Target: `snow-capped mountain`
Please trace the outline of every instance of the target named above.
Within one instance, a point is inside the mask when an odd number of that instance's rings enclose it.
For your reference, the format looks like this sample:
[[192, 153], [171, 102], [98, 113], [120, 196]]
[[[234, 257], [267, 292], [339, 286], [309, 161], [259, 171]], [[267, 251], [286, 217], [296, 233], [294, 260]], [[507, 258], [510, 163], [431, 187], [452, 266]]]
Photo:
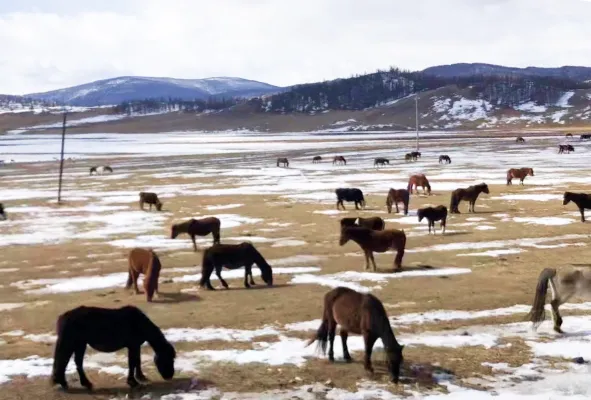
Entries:
[[126, 101], [150, 98], [173, 98], [190, 100], [199, 99], [207, 99], [213, 96], [224, 97], [253, 97], [278, 92], [283, 88], [264, 83], [240, 78], [226, 77], [220, 77], [201, 79], [182, 79], [127, 76], [97, 81], [81, 85], [63, 89], [41, 93], [28, 94], [27, 97], [41, 100], [61, 103], [78, 106], [114, 105]]

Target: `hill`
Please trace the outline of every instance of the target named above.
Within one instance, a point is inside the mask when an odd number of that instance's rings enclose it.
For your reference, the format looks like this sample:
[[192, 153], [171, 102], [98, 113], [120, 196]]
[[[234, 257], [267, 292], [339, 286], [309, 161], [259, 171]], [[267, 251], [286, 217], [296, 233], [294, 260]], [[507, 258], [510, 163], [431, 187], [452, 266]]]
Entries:
[[511, 75], [516, 76], [527, 76], [548, 77], [565, 78], [580, 81], [586, 81], [591, 79], [591, 68], [579, 66], [565, 66], [553, 68], [528, 67], [524, 68], [510, 67], [498, 65], [481, 63], [457, 63], [455, 64], [435, 66], [424, 69], [423, 73], [440, 77], [450, 78], [451, 77], [465, 77], [477, 75], [481, 75], [490, 76], [490, 75], [503, 76]]

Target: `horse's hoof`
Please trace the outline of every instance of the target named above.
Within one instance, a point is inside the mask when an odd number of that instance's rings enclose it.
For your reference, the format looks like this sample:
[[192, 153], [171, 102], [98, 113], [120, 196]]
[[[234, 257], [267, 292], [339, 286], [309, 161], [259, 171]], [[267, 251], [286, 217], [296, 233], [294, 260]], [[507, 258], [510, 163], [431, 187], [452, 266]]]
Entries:
[[133, 389], [139, 387], [140, 385], [138, 381], [132, 378], [128, 378], [127, 380], [127, 384]]

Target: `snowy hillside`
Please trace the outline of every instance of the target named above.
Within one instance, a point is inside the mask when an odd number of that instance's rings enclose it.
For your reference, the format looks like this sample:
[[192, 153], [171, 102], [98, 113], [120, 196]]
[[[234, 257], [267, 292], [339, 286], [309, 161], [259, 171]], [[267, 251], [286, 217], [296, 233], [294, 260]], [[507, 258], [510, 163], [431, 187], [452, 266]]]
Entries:
[[150, 98], [173, 98], [186, 100], [205, 99], [213, 96], [224, 97], [251, 97], [278, 92], [281, 88], [264, 83], [240, 78], [225, 77], [201, 79], [183, 79], [140, 77], [120, 77], [111, 79], [97, 81], [73, 87], [42, 93], [29, 94], [28, 97], [46, 101], [62, 103], [79, 106], [115, 105], [126, 101]]

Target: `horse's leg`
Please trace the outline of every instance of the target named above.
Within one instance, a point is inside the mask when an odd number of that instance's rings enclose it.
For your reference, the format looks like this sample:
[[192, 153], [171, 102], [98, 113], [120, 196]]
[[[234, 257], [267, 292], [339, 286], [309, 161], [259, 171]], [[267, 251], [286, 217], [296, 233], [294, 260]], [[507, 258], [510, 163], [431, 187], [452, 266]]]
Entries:
[[399, 201], [395, 200], [396, 212], [398, 215], [399, 211], [398, 202]]
[[584, 209], [584, 207], [579, 207], [579, 209], [581, 216], [581, 222], [585, 222]]
[[86, 347], [86, 343], [82, 343], [76, 347], [74, 353], [74, 358], [81, 385], [90, 391], [93, 389], [93, 385], [88, 379], [83, 369], [83, 358], [85, 353]]
[[328, 334], [329, 344], [328, 358], [330, 362], [334, 362], [334, 343], [336, 332], [336, 328], [337, 324], [333, 317], [332, 321], [329, 320]]
[[355, 209], [358, 210], [359, 210], [358, 203], [359, 202], [355, 201]]
[[216, 264], [215, 271], [217, 276], [220, 281], [225, 288], [228, 289], [229, 286], [226, 281], [222, 278], [221, 273], [221, 271], [222, 267], [217, 265]]
[[134, 376], [135, 372], [141, 361], [140, 354], [140, 346], [130, 346], [128, 349], [128, 373], [127, 382], [132, 389], [140, 385]]
[[244, 279], [244, 285], [246, 288], [250, 288], [250, 283], [249, 285], [248, 279], [251, 267], [247, 266], [249, 265], [247, 263], [244, 267], [245, 272]]
[[189, 235], [191, 236], [192, 244], [193, 242], [194, 252], [197, 252], [198, 251], [196, 243], [195, 235]]
[[348, 331], [347, 331], [341, 327], [340, 334], [342, 342], [343, 352], [344, 358], [347, 362], [351, 362], [352, 358], [348, 350], [347, 341], [348, 335]]
[[138, 288], [137, 282], [140, 274], [139, 271], [135, 271], [135, 270], [131, 272], [132, 276], [132, 278], [133, 288], [136, 295], [139, 294], [140, 294], [140, 292]]
[[443, 218], [441, 221], [440, 226], [442, 229], [442, 234], [446, 233], [445, 232], [446, 226], [446, 218]]
[[130, 267], [128, 271], [128, 279], [126, 284], [125, 289], [128, 290], [131, 288], [133, 279], [132, 278], [132, 268]]
[[370, 257], [373, 267], [373, 271], [376, 272], [377, 270], [377, 268], [374, 257], [373, 252], [371, 252], [369, 253]]
[[250, 284], [252, 285], [256, 285], [256, 284], [253, 278], [252, 270], [252, 266], [251, 264], [249, 268]]
[[364, 331], [363, 334], [365, 346], [365, 355], [364, 366], [365, 370], [373, 374], [374, 371], [372, 367], [371, 360], [371, 356], [374, 344], [378, 338], [369, 331]]

